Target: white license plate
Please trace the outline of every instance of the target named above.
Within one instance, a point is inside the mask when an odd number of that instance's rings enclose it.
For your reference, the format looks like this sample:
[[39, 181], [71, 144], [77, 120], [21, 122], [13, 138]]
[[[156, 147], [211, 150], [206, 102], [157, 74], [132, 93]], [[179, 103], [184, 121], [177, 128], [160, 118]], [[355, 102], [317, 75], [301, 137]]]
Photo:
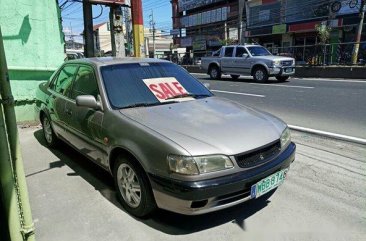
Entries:
[[262, 180], [255, 184], [251, 187], [251, 197], [252, 199], [257, 198], [265, 194], [281, 185], [284, 181], [285, 180], [288, 169], [284, 169]]

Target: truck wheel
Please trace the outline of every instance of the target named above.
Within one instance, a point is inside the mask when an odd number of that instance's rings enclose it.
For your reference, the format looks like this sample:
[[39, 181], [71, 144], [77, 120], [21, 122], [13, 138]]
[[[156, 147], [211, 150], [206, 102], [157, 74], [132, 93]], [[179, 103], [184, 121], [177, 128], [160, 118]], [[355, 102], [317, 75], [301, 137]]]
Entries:
[[276, 76], [276, 79], [280, 82], [284, 82], [289, 79], [289, 76]]
[[215, 80], [221, 79], [221, 72], [219, 68], [217, 67], [219, 66], [212, 66], [211, 68], [210, 66], [209, 74], [212, 80], [213, 79], [217, 79]]
[[118, 156], [115, 164], [113, 170], [113, 177], [114, 177], [117, 194], [118, 199], [125, 210], [129, 213], [137, 217], [145, 217], [152, 213], [156, 209], [156, 205], [151, 188], [150, 183], [143, 169], [138, 165], [137, 165], [135, 160], [131, 160], [122, 156]]
[[238, 80], [240, 76], [241, 75], [231, 75], [231, 78], [234, 80]]
[[259, 82], [263, 83], [268, 81], [269, 77], [267, 70], [263, 67], [257, 67], [253, 72], [253, 76], [255, 81], [258, 82]]

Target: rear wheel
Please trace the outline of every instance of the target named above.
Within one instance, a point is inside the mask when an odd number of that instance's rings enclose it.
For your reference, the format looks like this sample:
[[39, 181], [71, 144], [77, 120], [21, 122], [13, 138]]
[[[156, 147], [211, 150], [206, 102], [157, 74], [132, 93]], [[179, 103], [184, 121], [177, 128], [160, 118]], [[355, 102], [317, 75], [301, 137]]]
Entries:
[[258, 82], [259, 82], [263, 83], [268, 81], [269, 77], [267, 70], [263, 67], [257, 67], [253, 72], [253, 76], [255, 81]]
[[276, 76], [276, 79], [280, 82], [284, 82], [289, 79], [289, 76]]
[[211, 79], [215, 79], [216, 80], [221, 79], [221, 72], [218, 66], [212, 66], [211, 68], [210, 66], [209, 74], [211, 78]]
[[54, 132], [52, 128], [52, 125], [50, 119], [46, 116], [45, 115], [42, 119], [42, 124], [44, 137], [46, 141], [48, 147], [53, 148], [57, 146], [58, 141], [57, 137]]
[[156, 205], [150, 185], [149, 181], [144, 171], [140, 166], [136, 164], [136, 161], [120, 156], [119, 156], [113, 169], [113, 174], [117, 191], [117, 195], [119, 199], [121, 204], [126, 211], [135, 216], [140, 217], [144, 217], [152, 213], [156, 209]]
[[231, 78], [234, 80], [238, 80], [240, 76], [241, 75], [231, 75]]

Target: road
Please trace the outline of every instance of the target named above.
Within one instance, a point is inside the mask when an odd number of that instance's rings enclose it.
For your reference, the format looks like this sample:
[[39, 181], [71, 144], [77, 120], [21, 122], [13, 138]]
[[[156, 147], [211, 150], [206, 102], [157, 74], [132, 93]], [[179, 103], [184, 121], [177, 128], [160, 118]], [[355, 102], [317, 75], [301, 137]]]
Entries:
[[266, 84], [254, 83], [251, 78], [243, 77], [237, 81], [233, 81], [230, 77], [223, 77], [221, 81], [211, 80], [206, 74], [194, 74], [200, 81], [210, 83], [212, 91], [218, 96], [227, 98], [268, 112], [280, 117], [289, 124], [343, 135], [366, 139], [366, 81], [330, 80], [304, 79], [291, 79], [283, 84], [273, 80]]
[[142, 220], [130, 217], [116, 201], [112, 178], [106, 173], [66, 145], [61, 145], [58, 149], [50, 150], [45, 147], [41, 129], [32, 127], [19, 130], [32, 211], [35, 224], [37, 241], [58, 241], [73, 240], [82, 241], [157, 240], [161, 241], [170, 240], [198, 240], [202, 241], [223, 240], [297, 240], [301, 241], [326, 240], [332, 241], [341, 240], [366, 240], [366, 147], [297, 132], [293, 132], [293, 140], [298, 146], [296, 159], [292, 166], [286, 181], [267, 202], [255, 200], [220, 212], [194, 217], [189, 217], [161, 211], [148, 219]]

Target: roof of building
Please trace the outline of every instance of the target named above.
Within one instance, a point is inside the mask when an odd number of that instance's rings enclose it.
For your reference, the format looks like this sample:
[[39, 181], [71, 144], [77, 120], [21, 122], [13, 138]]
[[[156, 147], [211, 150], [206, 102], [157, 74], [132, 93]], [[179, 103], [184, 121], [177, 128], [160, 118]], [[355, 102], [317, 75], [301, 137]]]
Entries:
[[104, 23], [100, 23], [93, 26], [93, 31], [95, 31], [101, 27], [102, 26], [106, 24], [108, 22], [102, 22]]

